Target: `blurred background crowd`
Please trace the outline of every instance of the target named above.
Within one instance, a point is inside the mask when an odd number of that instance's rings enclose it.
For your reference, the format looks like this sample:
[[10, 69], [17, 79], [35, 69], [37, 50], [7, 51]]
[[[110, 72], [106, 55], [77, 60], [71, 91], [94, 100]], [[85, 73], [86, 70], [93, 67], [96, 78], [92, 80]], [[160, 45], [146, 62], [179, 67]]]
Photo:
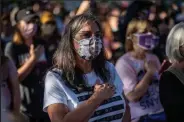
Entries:
[[[107, 52], [107, 58], [115, 63], [119, 56], [123, 55], [125, 52], [125, 39], [127, 24], [134, 18], [147, 18], [153, 27], [153, 29], [159, 37], [159, 43], [153, 52], [158, 56], [161, 62], [165, 59], [164, 49], [165, 47], [165, 42], [167, 35], [169, 31], [175, 24], [180, 22], [184, 20], [184, 3], [182, 3], [182, 0], [159, 0], [135, 1], [137, 2], [131, 1], [114, 1], [110, 0], [108, 1], [100, 0], [94, 1], [92, 0], [90, 6], [83, 6], [84, 9], [89, 9], [97, 16], [101, 23], [103, 28], [104, 34], [104, 42]], [[54, 21], [56, 28], [56, 33], [61, 34], [65, 26], [71, 17], [75, 16], [80, 6], [81, 1], [67, 1], [63, 0], [49, 1], [29, 0], [25, 1], [21, 0], [13, 1], [7, 1], [3, 0], [1, 4], [1, 23], [2, 27], [1, 31], [2, 49], [4, 52], [5, 45], [10, 41], [12, 41], [14, 33], [15, 33], [17, 20], [16, 19], [16, 14], [20, 9], [25, 8], [31, 9], [38, 14], [40, 20], [37, 21], [37, 23], [41, 28], [41, 25], [46, 23], [50, 21]], [[48, 19], [45, 22], [41, 21], [44, 18]], [[52, 15], [54, 17], [48, 17], [48, 14]], [[45, 33], [40, 29], [39, 32]], [[47, 29], [43, 29], [44, 31], [48, 31]], [[36, 36], [41, 36], [40, 34]]]
[[[62, 37], [62, 33], [65, 28], [65, 26], [70, 20], [73, 17], [77, 14], [83, 13], [89, 11], [96, 16], [102, 25], [103, 35], [103, 41], [106, 52], [106, 58], [115, 65], [119, 58], [129, 51], [129, 43], [126, 42], [127, 38], [127, 27], [131, 20], [135, 19], [139, 20], [143, 19], [148, 21], [151, 26], [150, 31], [154, 33], [157, 40], [157, 42], [154, 49], [149, 51], [156, 55], [161, 63], [167, 60], [165, 50], [166, 40], [169, 32], [174, 25], [180, 22], [184, 21], [184, 2], [181, 0], [134, 0], [128, 1], [120, 0], [86, 0], [82, 1], [66, 0], [1, 0], [1, 5], [0, 24], [1, 29], [0, 33], [1, 47], [1, 55], [5, 55], [14, 62], [15, 65], [18, 70], [18, 76], [17, 80], [19, 80], [21, 84], [20, 91], [22, 103], [21, 105], [21, 109], [27, 116], [31, 116], [32, 121], [40, 119], [40, 122], [47, 122], [47, 115], [42, 111], [43, 97], [43, 87], [39, 85], [43, 83], [43, 79], [46, 72], [52, 65], [52, 58], [54, 53], [57, 48], [59, 42]], [[11, 62], [7, 65], [11, 67]], [[3, 96], [7, 97], [7, 94]], [[4, 102], [6, 105], [7, 101]], [[90, 4], [87, 3], [90, 1]], [[12, 92], [13, 95], [15, 92]], [[13, 91], [13, 89], [9, 91]]]

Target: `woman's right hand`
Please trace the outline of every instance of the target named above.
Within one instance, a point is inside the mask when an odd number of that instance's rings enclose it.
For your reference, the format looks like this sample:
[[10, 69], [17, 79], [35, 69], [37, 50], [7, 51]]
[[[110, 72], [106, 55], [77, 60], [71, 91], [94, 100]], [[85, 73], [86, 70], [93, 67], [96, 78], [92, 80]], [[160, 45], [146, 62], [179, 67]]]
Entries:
[[115, 89], [114, 85], [107, 83], [103, 84], [96, 84], [94, 88], [94, 94], [93, 94], [96, 99], [102, 101], [106, 100], [110, 98], [114, 95], [115, 91]]
[[33, 44], [30, 46], [30, 58], [32, 58], [37, 61], [44, 52], [44, 46], [40, 45], [39, 45], [35, 48]]
[[156, 65], [155, 61], [147, 61], [149, 62], [145, 62], [145, 67], [146, 71], [152, 74], [153, 74], [158, 70]]

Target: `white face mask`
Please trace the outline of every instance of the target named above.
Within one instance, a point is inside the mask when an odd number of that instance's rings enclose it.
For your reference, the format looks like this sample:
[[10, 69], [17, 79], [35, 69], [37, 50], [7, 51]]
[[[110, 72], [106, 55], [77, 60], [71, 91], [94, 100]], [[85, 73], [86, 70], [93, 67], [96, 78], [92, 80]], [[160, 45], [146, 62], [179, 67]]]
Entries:
[[28, 24], [26, 24], [23, 28], [21, 34], [22, 32], [23, 37], [28, 38], [34, 36], [37, 30], [37, 25], [32, 23]]
[[77, 51], [77, 52], [81, 58], [85, 59], [86, 60], [91, 60], [95, 58], [100, 54], [102, 47], [102, 40], [100, 38], [94, 37], [90, 37], [92, 38], [88, 38], [80, 40], [81, 41], [76, 41], [79, 45], [80, 46], [78, 50]]

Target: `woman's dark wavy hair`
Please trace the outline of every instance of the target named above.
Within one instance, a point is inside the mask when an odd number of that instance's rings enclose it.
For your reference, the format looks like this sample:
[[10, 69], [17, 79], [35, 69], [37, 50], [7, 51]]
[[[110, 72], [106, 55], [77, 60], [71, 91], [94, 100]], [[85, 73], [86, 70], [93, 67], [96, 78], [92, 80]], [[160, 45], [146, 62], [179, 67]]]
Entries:
[[[102, 29], [99, 22], [97, 20], [93, 15], [87, 13], [85, 14], [84, 14], [76, 16], [70, 20], [65, 29], [60, 42], [59, 47], [55, 53], [53, 60], [54, 62], [54, 67], [58, 68], [58, 69], [62, 70], [62, 78], [68, 86], [74, 88], [79, 91], [89, 90], [91, 88], [87, 87], [87, 86], [85, 82], [85, 77], [83, 77], [83, 72], [78, 66], [77, 68], [76, 60], [75, 56], [77, 55], [74, 48], [73, 41], [75, 35], [76, 35], [86, 22], [92, 21], [96, 23], [102, 33]], [[106, 66], [105, 67], [106, 62], [104, 50], [104, 45], [101, 52], [93, 61], [92, 59], [92, 68], [93, 68], [95, 73], [105, 82], [109, 82], [111, 77], [110, 78], [110, 73]]]

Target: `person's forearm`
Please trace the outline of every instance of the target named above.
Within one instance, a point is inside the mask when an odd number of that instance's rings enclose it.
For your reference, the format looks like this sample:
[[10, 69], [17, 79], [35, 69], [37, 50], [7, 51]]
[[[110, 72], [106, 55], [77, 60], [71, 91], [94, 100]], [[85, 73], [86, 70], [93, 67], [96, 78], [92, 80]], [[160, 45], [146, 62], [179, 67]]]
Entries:
[[84, 0], [81, 4], [78, 10], [77, 11], [76, 15], [78, 15], [82, 14], [86, 11], [87, 11], [90, 6], [90, 2], [92, 1], [89, 0]]
[[12, 61], [10, 60], [9, 59], [8, 66], [8, 72], [9, 78], [8, 76], [9, 81], [8, 79], [10, 91], [11, 92], [12, 100], [11, 105], [12, 103], [12, 108], [11, 108], [13, 112], [18, 113], [19, 113], [20, 109], [20, 105], [21, 101], [20, 96], [20, 91], [19, 86], [18, 75], [16, 67]]
[[73, 111], [72, 111], [67, 114], [66, 115], [63, 120], [65, 120], [61, 122], [84, 122], [90, 121], [89, 120], [90, 118], [94, 112], [100, 104], [102, 101], [101, 102], [95, 99], [94, 96], [91, 97], [86, 101], [83, 103], [77, 108]]
[[131, 101], [135, 102], [139, 100], [142, 96], [144, 96], [147, 91], [152, 80], [153, 74], [149, 72], [147, 72], [142, 79], [136, 86], [132, 92], [128, 93], [128, 95], [126, 95], [128, 100]]
[[15, 78], [13, 82], [15, 83], [13, 83], [12, 92], [13, 99], [12, 100], [13, 104], [13, 108], [12, 108], [14, 112], [19, 113], [20, 109], [21, 100], [20, 96], [20, 92], [19, 87], [18, 77], [16, 77], [16, 80]]
[[18, 77], [20, 82], [25, 79], [32, 70], [36, 63], [35, 59], [30, 57], [25, 63], [24, 65], [23, 63], [23, 67], [22, 65], [18, 70]]
[[10, 84], [11, 82], [10, 86], [11, 84], [10, 89], [11, 87], [10, 91], [11, 89], [12, 99], [12, 105], [11, 110], [16, 113], [18, 113], [20, 110], [20, 106], [21, 100], [20, 95], [19, 84], [17, 78], [15, 79], [11, 79], [10, 77]]
[[124, 93], [122, 94], [125, 100], [126, 108], [126, 112], [125, 110], [124, 116], [122, 120], [122, 122], [131, 122], [131, 118], [130, 109], [128, 102], [128, 101], [125, 96]]
[[130, 108], [128, 104], [126, 104], [126, 110], [124, 114], [124, 116], [122, 120], [122, 122], [131, 122]]
[[21, 101], [20, 96], [20, 92], [16, 91], [14, 91], [14, 92], [13, 96], [14, 94], [13, 99], [13, 111], [18, 112], [20, 111], [20, 105]]

